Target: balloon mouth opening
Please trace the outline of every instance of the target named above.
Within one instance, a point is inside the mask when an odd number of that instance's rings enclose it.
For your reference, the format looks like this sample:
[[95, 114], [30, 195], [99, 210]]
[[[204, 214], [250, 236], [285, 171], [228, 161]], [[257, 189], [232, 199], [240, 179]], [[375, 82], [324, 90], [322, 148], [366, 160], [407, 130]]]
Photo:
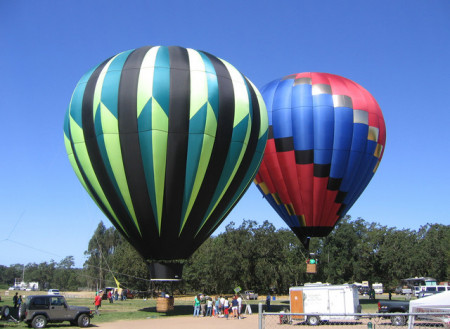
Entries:
[[150, 281], [182, 281], [182, 277], [183, 263], [158, 262], [152, 262], [148, 264], [150, 273]]

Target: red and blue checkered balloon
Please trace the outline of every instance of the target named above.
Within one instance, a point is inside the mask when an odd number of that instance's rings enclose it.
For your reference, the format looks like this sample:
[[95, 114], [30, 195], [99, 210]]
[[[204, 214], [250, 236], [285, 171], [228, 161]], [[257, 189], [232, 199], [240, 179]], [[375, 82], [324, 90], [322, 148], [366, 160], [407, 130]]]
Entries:
[[383, 155], [386, 138], [385, 122], [380, 107], [372, 95], [360, 85], [348, 79], [335, 75], [324, 73], [298, 73], [267, 83], [261, 90], [268, 111], [269, 125], [269, 136], [263, 160], [255, 181], [259, 189], [267, 200], [299, 238], [303, 241], [309, 237], [322, 237], [329, 234], [339, 219], [345, 215], [361, 194], [370, 181], [377, 169]]

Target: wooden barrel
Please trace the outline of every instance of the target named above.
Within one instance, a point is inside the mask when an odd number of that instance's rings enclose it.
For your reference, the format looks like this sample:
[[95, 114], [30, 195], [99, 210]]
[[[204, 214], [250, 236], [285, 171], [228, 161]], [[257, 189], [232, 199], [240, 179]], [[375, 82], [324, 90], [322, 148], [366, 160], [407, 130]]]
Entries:
[[174, 298], [172, 297], [167, 298], [159, 297], [157, 298], [156, 311], [158, 312], [162, 312], [164, 313], [175, 310], [174, 309]]

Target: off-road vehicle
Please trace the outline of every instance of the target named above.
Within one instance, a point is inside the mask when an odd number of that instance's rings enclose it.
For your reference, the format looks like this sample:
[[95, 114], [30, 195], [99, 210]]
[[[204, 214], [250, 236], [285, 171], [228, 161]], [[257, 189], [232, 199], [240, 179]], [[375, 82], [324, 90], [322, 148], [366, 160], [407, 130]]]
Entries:
[[45, 295], [32, 295], [27, 297], [25, 303], [22, 304], [19, 310], [19, 319], [23, 321], [34, 328], [45, 328], [48, 323], [57, 323], [65, 321], [69, 321], [73, 325], [77, 325], [80, 327], [88, 327], [91, 319], [93, 315], [91, 310], [87, 307], [75, 306], [69, 306], [63, 296]]

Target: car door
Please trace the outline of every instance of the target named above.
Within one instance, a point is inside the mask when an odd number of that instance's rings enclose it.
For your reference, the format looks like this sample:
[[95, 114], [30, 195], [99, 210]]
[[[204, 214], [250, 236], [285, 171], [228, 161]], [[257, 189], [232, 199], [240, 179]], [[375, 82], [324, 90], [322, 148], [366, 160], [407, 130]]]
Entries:
[[54, 296], [50, 297], [50, 320], [61, 321], [62, 321], [67, 319], [67, 308], [66, 306], [64, 297], [60, 296]]

